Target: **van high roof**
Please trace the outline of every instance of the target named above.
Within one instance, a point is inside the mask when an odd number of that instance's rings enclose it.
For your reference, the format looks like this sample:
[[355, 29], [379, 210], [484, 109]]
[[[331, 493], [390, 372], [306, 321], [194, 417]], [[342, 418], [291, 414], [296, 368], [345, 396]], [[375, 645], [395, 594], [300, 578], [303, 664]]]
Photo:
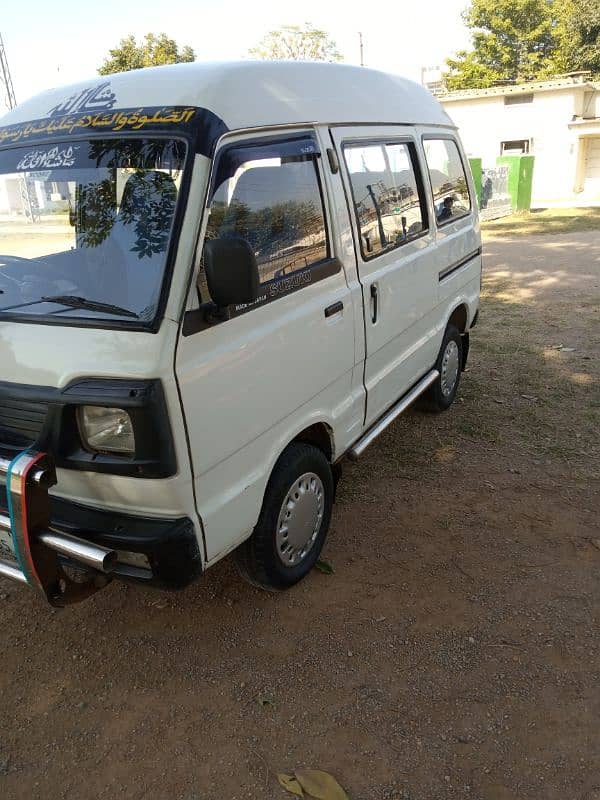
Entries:
[[149, 68], [95, 78], [81, 83], [49, 90], [26, 101], [0, 119], [0, 126], [10, 125], [63, 113], [83, 110], [78, 98], [86, 96], [85, 111], [160, 106], [197, 106], [208, 109], [222, 119], [229, 129], [246, 128], [277, 124], [322, 123], [389, 123], [452, 125], [451, 120], [441, 106], [425, 88], [414, 82], [397, 76], [362, 67], [319, 62], [269, 61], [241, 61], [217, 63], [191, 63]]

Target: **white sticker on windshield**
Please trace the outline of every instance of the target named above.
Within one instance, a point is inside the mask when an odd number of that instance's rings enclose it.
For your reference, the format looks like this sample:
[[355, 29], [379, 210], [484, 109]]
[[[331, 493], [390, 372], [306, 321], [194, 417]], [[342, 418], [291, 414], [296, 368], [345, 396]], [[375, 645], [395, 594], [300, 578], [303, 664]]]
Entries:
[[69, 146], [65, 148], [54, 147], [47, 150], [33, 150], [25, 154], [16, 167], [17, 170], [27, 170], [43, 168], [49, 169], [53, 168], [74, 166], [75, 160], [75, 152], [79, 147]]

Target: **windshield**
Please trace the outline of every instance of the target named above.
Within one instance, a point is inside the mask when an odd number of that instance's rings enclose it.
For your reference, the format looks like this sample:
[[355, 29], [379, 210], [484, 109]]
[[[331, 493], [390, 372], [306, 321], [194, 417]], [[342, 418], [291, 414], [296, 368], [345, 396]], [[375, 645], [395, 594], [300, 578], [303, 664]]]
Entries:
[[185, 158], [185, 144], [178, 140], [129, 138], [82, 141], [15, 148], [0, 152], [0, 321], [5, 314], [67, 319], [115, 320], [132, 323], [150, 323], [156, 315]]

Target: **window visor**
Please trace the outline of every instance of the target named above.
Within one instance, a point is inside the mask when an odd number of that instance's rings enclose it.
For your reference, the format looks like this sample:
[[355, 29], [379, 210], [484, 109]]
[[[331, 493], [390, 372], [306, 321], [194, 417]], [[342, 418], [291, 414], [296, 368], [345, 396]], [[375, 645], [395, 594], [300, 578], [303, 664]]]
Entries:
[[244, 164], [257, 159], [279, 158], [284, 162], [310, 160], [321, 155], [316, 139], [312, 136], [304, 135], [292, 138], [283, 138], [278, 140], [268, 139], [257, 139], [250, 142], [236, 143], [225, 147], [219, 154], [217, 167], [213, 175], [209, 197], [210, 202], [219, 186], [225, 181], [233, 177], [238, 169]]

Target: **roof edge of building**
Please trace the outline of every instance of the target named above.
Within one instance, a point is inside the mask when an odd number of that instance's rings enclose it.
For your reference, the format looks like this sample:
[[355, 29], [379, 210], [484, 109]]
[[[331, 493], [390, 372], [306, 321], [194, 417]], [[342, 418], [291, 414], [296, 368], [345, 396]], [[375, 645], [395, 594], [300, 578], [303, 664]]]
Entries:
[[590, 73], [580, 73], [582, 74], [567, 75], [544, 81], [531, 81], [515, 84], [496, 86], [480, 89], [457, 90], [444, 92], [436, 92], [436, 99], [443, 103], [463, 100], [515, 94], [528, 94], [535, 92], [578, 88], [600, 90], [600, 82], [585, 78]]

